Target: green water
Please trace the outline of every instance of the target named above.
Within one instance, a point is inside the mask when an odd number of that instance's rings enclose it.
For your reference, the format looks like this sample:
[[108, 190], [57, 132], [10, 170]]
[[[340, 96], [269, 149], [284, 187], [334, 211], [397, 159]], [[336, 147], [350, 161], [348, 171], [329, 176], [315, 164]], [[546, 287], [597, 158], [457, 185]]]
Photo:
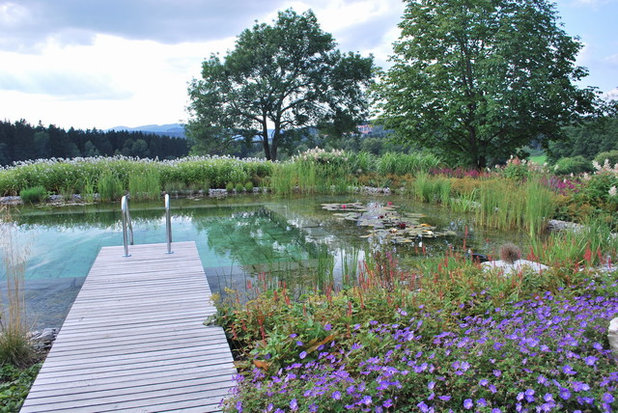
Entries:
[[[321, 209], [320, 203], [337, 202], [393, 202], [402, 211], [426, 214], [422, 221], [443, 229], [452, 229], [458, 236], [424, 241], [426, 254], [438, 254], [449, 248], [461, 247], [467, 229], [466, 246], [480, 253], [492, 254], [501, 242], [512, 241], [521, 244], [522, 234], [505, 234], [475, 229], [466, 216], [453, 217], [448, 211], [431, 206], [416, 203], [401, 197], [369, 197], [357, 196], [278, 198], [267, 196], [193, 200], [185, 199], [172, 200], [172, 228], [174, 241], [195, 241], [212, 291], [225, 294], [226, 288], [244, 291], [249, 283], [255, 285], [259, 277], [272, 288], [282, 281], [299, 293], [329, 284], [342, 284], [344, 276], [353, 274], [359, 261], [379, 250], [392, 252], [401, 262], [412, 259], [423, 259], [418, 245], [398, 246], [364, 238], [367, 229], [356, 226], [354, 222], [338, 220], [332, 213]], [[86, 206], [23, 208], [16, 217], [18, 238], [29, 250], [26, 272], [26, 303], [30, 322], [38, 328], [60, 325], [101, 247], [122, 244], [121, 214], [116, 204]], [[165, 221], [162, 203], [131, 203], [135, 244], [165, 243]]]

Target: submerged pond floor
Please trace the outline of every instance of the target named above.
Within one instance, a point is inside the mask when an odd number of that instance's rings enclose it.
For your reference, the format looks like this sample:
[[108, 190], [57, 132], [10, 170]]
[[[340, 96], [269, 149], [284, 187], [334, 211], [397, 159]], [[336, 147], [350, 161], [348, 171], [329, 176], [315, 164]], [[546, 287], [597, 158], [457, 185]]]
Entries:
[[[224, 295], [233, 289], [242, 293], [260, 277], [270, 287], [275, 287], [282, 281], [297, 294], [318, 289], [326, 285], [341, 285], [343, 279], [355, 276], [358, 263], [378, 251], [389, 252], [404, 266], [407, 261], [443, 253], [450, 248], [461, 248], [466, 235], [466, 247], [483, 254], [494, 255], [503, 242], [513, 242], [524, 249], [527, 237], [521, 233], [507, 233], [475, 228], [469, 215], [456, 215], [438, 206], [418, 203], [401, 196], [364, 196], [360, 195], [279, 197], [259, 195], [230, 197], [219, 199], [172, 199], [172, 229], [174, 241], [195, 241], [212, 291]], [[24, 208], [14, 214], [19, 242], [29, 249], [24, 288], [28, 322], [33, 328], [60, 327], [101, 246], [122, 245], [121, 213], [117, 204]], [[402, 214], [420, 214], [419, 223], [449, 232], [449, 236], [432, 239], [416, 239], [406, 244], [393, 244], [390, 240], [375, 236], [367, 238], [368, 229], [321, 208], [324, 203], [383, 205], [390, 203]], [[165, 243], [165, 220], [162, 202], [133, 202], [130, 207], [136, 244]], [[425, 253], [418, 252], [422, 241]], [[2, 280], [0, 287], [3, 291], [7, 288]]]

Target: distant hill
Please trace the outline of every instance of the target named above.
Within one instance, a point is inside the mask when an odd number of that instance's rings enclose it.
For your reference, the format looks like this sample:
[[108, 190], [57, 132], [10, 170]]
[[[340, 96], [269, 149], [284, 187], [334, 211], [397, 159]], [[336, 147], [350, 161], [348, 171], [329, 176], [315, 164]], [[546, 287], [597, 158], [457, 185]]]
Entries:
[[186, 138], [185, 133], [184, 125], [177, 123], [172, 124], [156, 125], [147, 125], [135, 127], [117, 126], [113, 127], [107, 130], [122, 131], [124, 130], [132, 132], [140, 132], [149, 133], [161, 136], [168, 136], [173, 137]]

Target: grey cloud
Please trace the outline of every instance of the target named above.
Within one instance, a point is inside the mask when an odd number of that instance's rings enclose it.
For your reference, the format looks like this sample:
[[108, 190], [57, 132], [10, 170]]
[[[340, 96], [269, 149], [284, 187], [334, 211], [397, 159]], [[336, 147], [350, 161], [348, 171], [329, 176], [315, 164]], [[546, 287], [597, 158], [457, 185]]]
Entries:
[[398, 24], [400, 20], [399, 14], [393, 13], [392, 14], [384, 15], [374, 19], [351, 26], [337, 33], [336, 39], [343, 49], [349, 50], [358, 49], [371, 49], [382, 45], [384, 36], [387, 32]]
[[182, 1], [174, 0], [30, 0], [13, 1], [0, 0], [0, 46], [14, 50], [30, 50], [49, 36], [53, 36], [63, 42], [78, 43], [88, 43], [94, 33], [104, 33], [132, 39], [147, 39], [170, 44], [187, 41], [201, 41], [236, 35], [245, 28], [250, 26], [254, 20], [283, 5], [283, 0], [186, 0]]
[[115, 89], [110, 84], [110, 79], [105, 77], [96, 77], [78, 73], [63, 73], [42, 71], [35, 74], [29, 74], [25, 76], [20, 76], [7, 72], [0, 72], [0, 90], [17, 91], [26, 93], [51, 95], [64, 99], [95, 100], [117, 100], [129, 98], [133, 95], [131, 92]]
[[[400, 10], [393, 10], [393, 12], [349, 27], [336, 33], [335, 38], [337, 41], [340, 49], [345, 51], [349, 50], [354, 51], [375, 49], [385, 44], [385, 35], [401, 21]], [[375, 64], [380, 67], [384, 68], [390, 66], [390, 63], [379, 56], [375, 56]]]

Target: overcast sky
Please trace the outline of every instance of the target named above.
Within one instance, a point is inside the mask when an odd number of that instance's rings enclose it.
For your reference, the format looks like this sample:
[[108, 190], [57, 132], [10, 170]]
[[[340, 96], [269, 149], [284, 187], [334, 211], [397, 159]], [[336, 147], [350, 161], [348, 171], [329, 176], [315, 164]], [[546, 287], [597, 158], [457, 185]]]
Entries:
[[[187, 82], [199, 75], [201, 62], [213, 52], [223, 53], [233, 48], [236, 36], [245, 28], [252, 26], [256, 20], [271, 23], [278, 11], [291, 7], [299, 13], [310, 8], [314, 11], [323, 30], [332, 33], [342, 51], [357, 51], [364, 55], [373, 53], [379, 66], [385, 67], [404, 7], [400, 0], [309, 0], [303, 1], [263, 0], [0, 0], [0, 119], [12, 121], [24, 119], [31, 123], [53, 124], [60, 127], [93, 128], [186, 122]], [[591, 71], [582, 86], [594, 86], [618, 96], [618, 0], [559, 0], [558, 8], [565, 29], [570, 35], [579, 36], [585, 47], [580, 54], [578, 63]]]

